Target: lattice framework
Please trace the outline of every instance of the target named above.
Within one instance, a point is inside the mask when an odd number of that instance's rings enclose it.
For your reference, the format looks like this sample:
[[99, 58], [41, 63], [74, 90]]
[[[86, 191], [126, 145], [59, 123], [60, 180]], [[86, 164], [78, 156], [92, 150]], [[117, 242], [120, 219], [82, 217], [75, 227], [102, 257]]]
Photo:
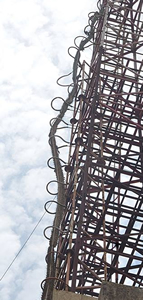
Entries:
[[143, 156], [143, 103], [142, 99], [143, 91], [143, 7], [142, 0], [107, 1], [103, 0], [104, 13], [99, 19], [95, 28], [92, 60], [90, 66], [85, 60], [79, 72], [80, 76], [78, 84], [78, 88], [74, 103], [74, 111], [71, 120], [72, 126], [70, 144], [69, 159], [66, 169], [67, 173], [66, 190], [66, 210], [62, 221], [56, 259], [56, 275], [57, 279], [55, 287], [59, 289], [68, 289], [72, 291], [94, 296], [98, 295], [101, 282], [105, 280], [142, 287], [143, 283]]

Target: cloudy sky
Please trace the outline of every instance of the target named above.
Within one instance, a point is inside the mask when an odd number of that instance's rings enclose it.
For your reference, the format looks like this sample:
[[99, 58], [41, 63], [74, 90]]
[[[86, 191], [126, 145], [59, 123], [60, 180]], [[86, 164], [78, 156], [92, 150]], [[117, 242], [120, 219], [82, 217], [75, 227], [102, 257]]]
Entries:
[[74, 0], [70, 1], [60, 0], [0, 0], [0, 124], [0, 215], [0, 299], [5, 300], [38, 300], [41, 296], [40, 282], [44, 279], [46, 270], [45, 257], [48, 244], [43, 235], [43, 229], [52, 222], [51, 218], [46, 214], [28, 242], [7, 273], [3, 276], [8, 267], [44, 213], [43, 204], [51, 199], [44, 187], [52, 176], [45, 163], [50, 156], [50, 150], [48, 144], [49, 120], [55, 115], [50, 106], [51, 98], [61, 95], [66, 98], [66, 90], [57, 86], [56, 81], [58, 77], [71, 71], [72, 65], [72, 60], [67, 53], [67, 48], [72, 45], [75, 37], [82, 34], [87, 22], [88, 12], [96, 10], [96, 0]]

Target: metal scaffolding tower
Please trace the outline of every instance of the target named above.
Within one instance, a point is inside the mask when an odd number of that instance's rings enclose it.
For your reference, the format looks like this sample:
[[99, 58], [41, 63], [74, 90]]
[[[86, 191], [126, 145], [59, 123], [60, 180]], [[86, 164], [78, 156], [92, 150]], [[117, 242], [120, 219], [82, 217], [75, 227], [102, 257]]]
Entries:
[[[54, 277], [54, 287], [92, 296], [98, 296], [102, 280], [139, 287], [143, 287], [143, 102], [142, 98], [143, 94], [143, 0], [121, 0], [115, 1], [101, 0], [100, 5], [100, 12], [89, 14], [89, 24], [92, 34], [85, 30], [85, 34], [91, 38], [87, 40], [92, 51], [92, 56], [90, 64], [84, 60], [81, 64], [78, 60], [78, 71], [76, 91], [74, 96], [73, 113], [70, 120], [71, 128], [68, 163], [65, 167], [66, 174], [66, 187], [65, 191], [66, 203], [59, 230], [58, 242], [55, 253], [55, 259], [56, 271]], [[95, 14], [97, 18], [93, 25]]]

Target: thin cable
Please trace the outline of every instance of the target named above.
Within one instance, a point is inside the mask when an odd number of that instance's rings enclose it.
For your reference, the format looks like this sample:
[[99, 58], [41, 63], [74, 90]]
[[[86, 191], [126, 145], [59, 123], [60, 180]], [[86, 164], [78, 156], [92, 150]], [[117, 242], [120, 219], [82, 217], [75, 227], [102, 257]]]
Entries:
[[38, 226], [39, 224], [42, 220], [46, 213], [46, 210], [36, 225], [27, 239], [19, 251], [16, 255], [15, 257], [10, 264], [6, 270], [3, 275], [0, 279], [0, 282], [2, 280], [9, 270], [13, 264], [14, 262], [17, 258], [27, 243]]

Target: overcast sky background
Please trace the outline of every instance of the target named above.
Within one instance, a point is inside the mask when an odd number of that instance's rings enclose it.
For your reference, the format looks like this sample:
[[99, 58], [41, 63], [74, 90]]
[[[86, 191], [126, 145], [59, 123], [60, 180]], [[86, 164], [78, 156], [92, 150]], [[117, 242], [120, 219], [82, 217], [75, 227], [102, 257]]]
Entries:
[[[0, 0], [0, 124], [0, 238], [0, 278], [2, 277], [7, 268], [26, 240], [37, 223], [44, 213], [43, 207], [45, 202], [51, 199], [46, 191], [45, 187], [47, 183], [52, 176], [51, 172], [46, 165], [46, 161], [50, 156], [50, 151], [48, 143], [49, 120], [55, 115], [50, 106], [51, 99], [56, 96], [66, 96], [66, 90], [58, 87], [56, 83], [57, 78], [62, 75], [71, 71], [73, 61], [67, 53], [67, 48], [72, 45], [74, 38], [78, 35], [83, 34], [83, 30], [87, 23], [87, 16], [89, 12], [96, 10], [96, 0], [74, 0], [70, 1], [60, 0]], [[48, 245], [43, 235], [43, 231], [45, 227], [51, 224], [51, 219], [47, 213], [27, 244], [10, 269], [0, 282], [0, 299], [5, 300], [38, 300], [41, 296], [40, 282], [45, 278], [46, 268], [45, 257]]]

